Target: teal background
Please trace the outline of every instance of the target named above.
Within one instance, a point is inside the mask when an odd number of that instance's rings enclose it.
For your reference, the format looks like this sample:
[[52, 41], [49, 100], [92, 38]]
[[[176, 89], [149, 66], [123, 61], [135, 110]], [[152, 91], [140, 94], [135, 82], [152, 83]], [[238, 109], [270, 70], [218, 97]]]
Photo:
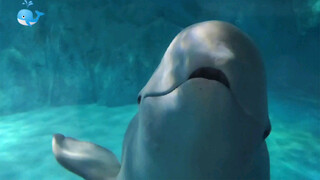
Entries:
[[51, 152], [51, 140], [52, 134], [59, 132], [72, 137], [97, 143], [112, 150], [120, 159], [123, 135], [129, 122], [137, 110], [136, 101], [138, 92], [145, 84], [159, 63], [164, 52], [176, 34], [189, 25], [206, 20], [223, 20], [236, 25], [251, 37], [261, 52], [267, 73], [269, 105], [269, 113], [273, 128], [272, 132], [267, 141], [270, 153], [272, 179], [320, 179], [320, 54], [320, 0], [314, 0], [189, 0], [76, 0], [56, 0], [46, 1], [34, 0], [34, 5], [28, 8], [33, 11], [38, 10], [45, 13], [33, 27], [22, 26], [17, 21], [16, 16], [20, 9], [26, 8], [17, 0], [0, 0], [0, 175], [0, 179], [76, 179], [77, 177], [68, 172], [58, 165]]

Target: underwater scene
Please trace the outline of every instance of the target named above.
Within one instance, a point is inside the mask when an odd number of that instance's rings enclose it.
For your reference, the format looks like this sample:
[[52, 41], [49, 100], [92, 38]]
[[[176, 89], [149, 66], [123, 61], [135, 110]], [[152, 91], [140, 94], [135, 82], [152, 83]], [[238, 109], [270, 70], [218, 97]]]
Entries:
[[[320, 0], [96, 0], [56, 0], [52, 1], [0, 0], [0, 180], [23, 180], [130, 179], [268, 179], [315, 180], [320, 179]], [[206, 119], [213, 120], [215, 124], [203, 125]], [[247, 163], [243, 154], [254, 160]], [[265, 142], [267, 146], [259, 146]]]

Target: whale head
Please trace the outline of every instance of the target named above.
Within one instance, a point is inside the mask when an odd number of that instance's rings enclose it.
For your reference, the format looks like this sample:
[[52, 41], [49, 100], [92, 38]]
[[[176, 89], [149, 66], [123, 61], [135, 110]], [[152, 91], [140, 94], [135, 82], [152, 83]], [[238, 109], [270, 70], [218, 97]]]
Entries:
[[17, 15], [17, 19], [19, 23], [25, 26], [28, 26], [27, 22], [29, 22], [30, 25], [32, 25], [36, 23], [37, 22], [34, 22], [33, 14], [32, 11], [31, 11], [27, 9], [23, 9], [19, 11]]
[[[182, 31], [172, 42], [164, 55], [160, 64], [146, 85], [139, 94], [138, 98], [138, 102], [142, 101], [146, 98], [151, 97], [163, 96], [169, 94], [174, 90], [183, 84], [196, 78], [200, 78], [206, 83], [214, 83], [214, 89], [220, 89], [226, 93], [232, 95], [232, 97], [245, 112], [255, 118], [264, 126], [269, 127], [266, 88], [266, 80], [264, 67], [258, 51], [250, 39], [237, 28], [230, 24], [224, 22], [214, 21], [210, 21], [202, 23], [196, 24]], [[210, 89], [204, 89], [203, 97], [209, 93]]]
[[[270, 125], [267, 106], [266, 83], [265, 71], [258, 51], [252, 41], [236, 27], [225, 22], [209, 21], [190, 26], [177, 35], [168, 48], [154, 73], [146, 85], [138, 95], [139, 111], [139, 132], [143, 146], [142, 151], [162, 166], [168, 166], [165, 160], [174, 159], [173, 167], [167, 169], [175, 169], [170, 174], [177, 173], [177, 164], [183, 164], [183, 173], [190, 172], [189, 177], [201, 177], [206, 174], [203, 178], [212, 177], [220, 178], [245, 177], [250, 173], [261, 172], [260, 177], [268, 177], [269, 169], [269, 162], [265, 139], [270, 131]], [[211, 175], [204, 173], [195, 174], [191, 168], [201, 166], [199, 171], [216, 173]], [[145, 164], [146, 168], [152, 164]], [[186, 171], [188, 164], [190, 171]], [[200, 163], [195, 166], [193, 162]], [[175, 177], [181, 177], [178, 173]]]
[[17, 18], [21, 20], [30, 21], [34, 20], [33, 19], [33, 15], [32, 11], [31, 11], [27, 9], [23, 9], [19, 11], [17, 15]]

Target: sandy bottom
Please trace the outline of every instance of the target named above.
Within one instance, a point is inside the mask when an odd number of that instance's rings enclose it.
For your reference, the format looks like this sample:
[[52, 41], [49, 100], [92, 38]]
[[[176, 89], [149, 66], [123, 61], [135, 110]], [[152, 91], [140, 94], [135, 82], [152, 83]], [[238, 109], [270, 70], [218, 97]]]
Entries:
[[[89, 141], [106, 147], [115, 153], [120, 160], [121, 153], [122, 142], [125, 131], [129, 122], [137, 111], [137, 105], [131, 105], [113, 108], [94, 105], [87, 105], [83, 106], [68, 106], [55, 108], [39, 109], [34, 111], [4, 116], [0, 116], [0, 180], [32, 180], [36, 179], [47, 180], [75, 180], [80, 178], [67, 171], [57, 163], [51, 151], [51, 144], [52, 134], [57, 133], [61, 133], [67, 136], [71, 136], [81, 140]], [[271, 162], [271, 179], [320, 179], [320, 122], [319, 101], [300, 99], [272, 94], [269, 99], [269, 105], [270, 117], [273, 127], [272, 132], [267, 141], [269, 149]]]

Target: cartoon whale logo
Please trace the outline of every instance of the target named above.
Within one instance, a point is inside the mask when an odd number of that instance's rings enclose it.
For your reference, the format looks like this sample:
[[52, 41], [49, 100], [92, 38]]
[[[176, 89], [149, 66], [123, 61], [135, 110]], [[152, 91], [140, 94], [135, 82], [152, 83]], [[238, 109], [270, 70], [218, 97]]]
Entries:
[[32, 11], [31, 11], [27, 9], [23, 9], [18, 12], [17, 19], [19, 23], [25, 26], [29, 26], [30, 27], [38, 22], [39, 18], [45, 14], [41, 12], [40, 12], [36, 10], [35, 12], [37, 15], [37, 17], [35, 18], [33, 18], [33, 14]]

